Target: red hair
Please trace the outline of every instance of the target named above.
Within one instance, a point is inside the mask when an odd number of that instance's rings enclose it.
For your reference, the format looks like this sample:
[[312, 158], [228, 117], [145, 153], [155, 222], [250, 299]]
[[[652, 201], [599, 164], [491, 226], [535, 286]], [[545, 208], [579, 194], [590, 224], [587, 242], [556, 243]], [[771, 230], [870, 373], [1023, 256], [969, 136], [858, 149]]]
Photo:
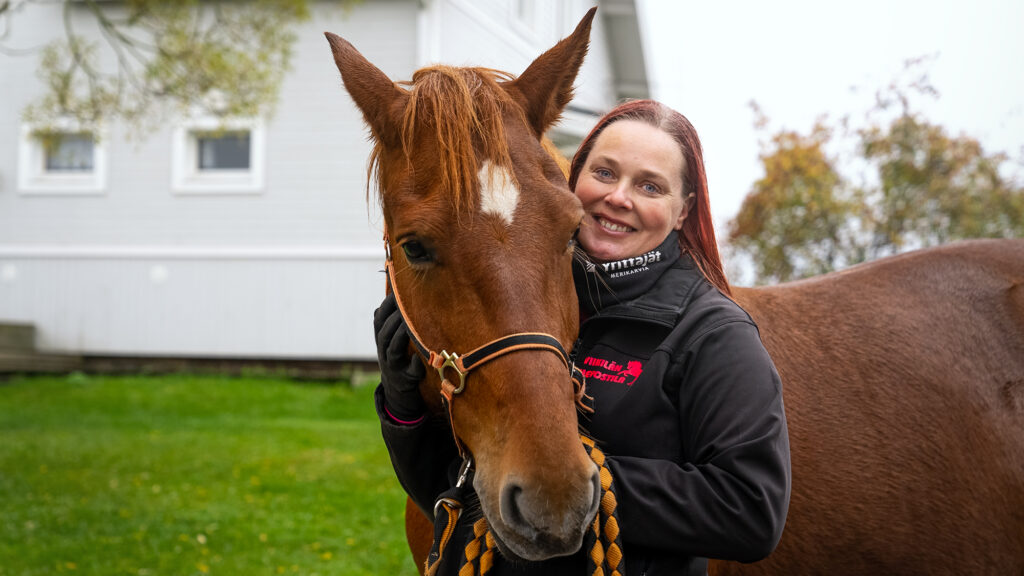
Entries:
[[682, 114], [654, 100], [634, 100], [619, 105], [602, 117], [582, 142], [571, 163], [568, 185], [574, 191], [580, 173], [599, 135], [611, 124], [620, 120], [634, 120], [646, 123], [666, 133], [677, 142], [683, 155], [684, 163], [682, 178], [684, 200], [691, 192], [694, 196], [693, 203], [680, 231], [679, 240], [681, 252], [691, 256], [704, 276], [723, 293], [731, 296], [731, 290], [723, 269], [711, 217], [708, 188], [700, 140], [693, 126]]

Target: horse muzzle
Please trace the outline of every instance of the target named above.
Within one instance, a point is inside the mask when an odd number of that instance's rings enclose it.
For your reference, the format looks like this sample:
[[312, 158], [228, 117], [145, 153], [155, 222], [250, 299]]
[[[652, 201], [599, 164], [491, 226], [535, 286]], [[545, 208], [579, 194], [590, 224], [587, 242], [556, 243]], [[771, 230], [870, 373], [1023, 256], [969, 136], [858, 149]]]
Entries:
[[599, 472], [595, 464], [580, 488], [557, 495], [535, 484], [525, 482], [513, 475], [506, 478], [498, 492], [497, 514], [488, 510], [487, 500], [481, 495], [481, 503], [502, 554], [513, 559], [529, 561], [540, 561], [555, 557], [573, 554], [580, 549], [584, 535], [593, 521], [600, 503], [601, 489]]

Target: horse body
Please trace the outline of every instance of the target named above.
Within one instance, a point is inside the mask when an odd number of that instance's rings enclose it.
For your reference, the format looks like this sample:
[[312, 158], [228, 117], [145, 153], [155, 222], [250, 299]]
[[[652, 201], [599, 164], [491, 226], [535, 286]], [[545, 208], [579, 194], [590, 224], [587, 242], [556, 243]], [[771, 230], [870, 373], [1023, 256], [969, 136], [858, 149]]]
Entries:
[[793, 488], [786, 528], [777, 550], [767, 560], [751, 565], [717, 563], [712, 574], [775, 574], [827, 572], [837, 574], [1019, 574], [1024, 568], [1024, 240], [992, 240], [962, 243], [888, 258], [817, 278], [767, 288], [735, 289], [736, 300], [756, 319], [763, 339], [782, 377], [791, 445]]

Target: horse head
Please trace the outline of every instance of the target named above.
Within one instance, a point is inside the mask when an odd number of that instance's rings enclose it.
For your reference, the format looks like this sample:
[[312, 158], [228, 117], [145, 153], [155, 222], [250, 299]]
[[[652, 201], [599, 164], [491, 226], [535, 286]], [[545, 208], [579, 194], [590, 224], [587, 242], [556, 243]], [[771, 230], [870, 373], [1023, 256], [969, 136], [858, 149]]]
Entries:
[[[403, 299], [406, 318], [426, 348], [464, 353], [510, 333], [546, 333], [569, 351], [578, 331], [578, 310], [571, 274], [574, 234], [583, 215], [581, 205], [568, 188], [563, 170], [542, 144], [542, 137], [572, 97], [572, 86], [587, 49], [594, 9], [590, 10], [573, 33], [537, 59], [517, 78], [491, 69], [436, 66], [417, 70], [410, 82], [394, 83], [343, 38], [327, 33], [343, 82], [371, 129], [373, 141], [369, 175], [376, 180], [393, 268], [393, 288]], [[525, 349], [495, 357], [468, 374], [465, 388], [450, 404], [451, 425], [475, 462], [473, 481], [483, 511], [503, 553], [529, 561], [576, 552], [597, 509], [600, 486], [598, 472], [579, 441], [573, 385], [562, 356], [540, 349]], [[430, 369], [420, 392], [435, 411], [440, 412], [441, 374]]]

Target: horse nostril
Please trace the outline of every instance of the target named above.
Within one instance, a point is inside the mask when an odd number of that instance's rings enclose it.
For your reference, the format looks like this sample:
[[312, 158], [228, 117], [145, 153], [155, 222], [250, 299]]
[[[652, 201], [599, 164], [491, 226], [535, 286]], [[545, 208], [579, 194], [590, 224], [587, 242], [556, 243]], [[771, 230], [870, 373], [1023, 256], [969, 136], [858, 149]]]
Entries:
[[602, 496], [601, 491], [601, 485], [600, 472], [596, 467], [591, 477], [592, 496], [591, 505], [588, 511], [586, 518], [592, 520], [597, 513], [600, 505]]
[[506, 524], [519, 530], [530, 527], [523, 516], [519, 501], [523, 492], [521, 487], [512, 483], [508, 483], [502, 490], [500, 501], [500, 511], [502, 518]]

